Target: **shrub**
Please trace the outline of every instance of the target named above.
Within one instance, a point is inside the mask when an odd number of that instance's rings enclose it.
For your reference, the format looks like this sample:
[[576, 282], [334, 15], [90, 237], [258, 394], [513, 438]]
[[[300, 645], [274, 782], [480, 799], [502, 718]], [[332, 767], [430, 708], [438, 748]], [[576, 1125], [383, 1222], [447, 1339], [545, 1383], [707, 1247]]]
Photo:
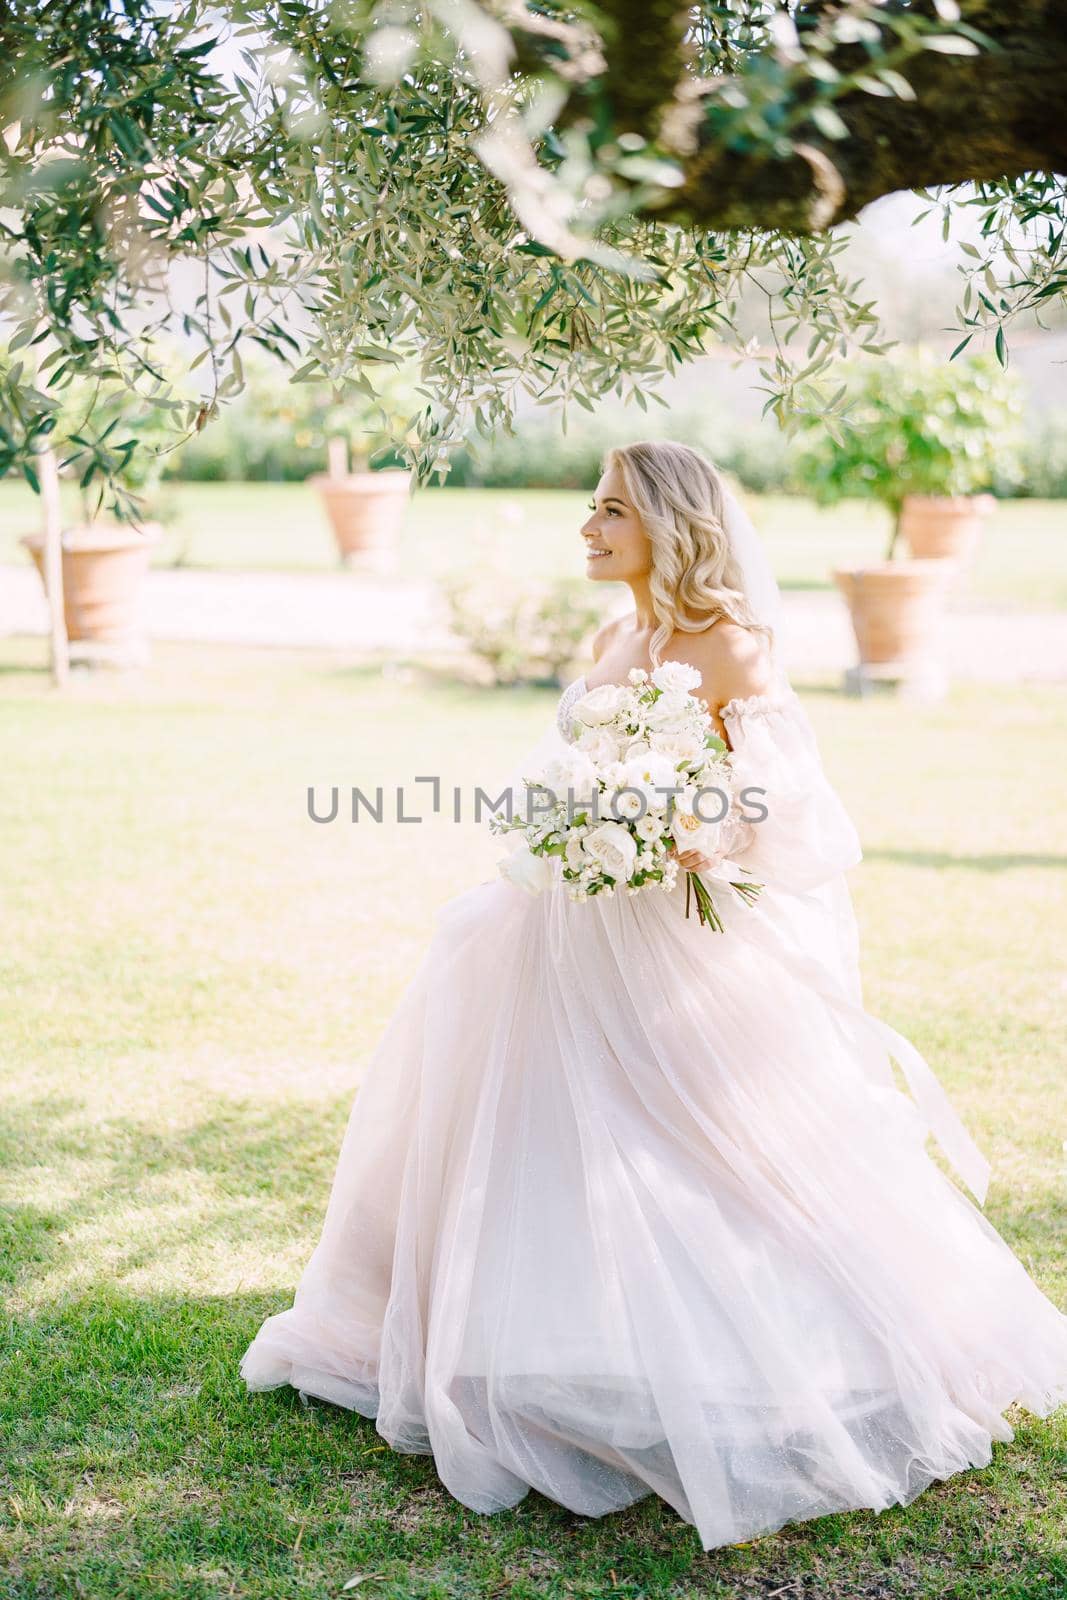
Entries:
[[563, 687], [563, 672], [601, 621], [601, 612], [588, 595], [588, 585], [583, 579], [564, 579], [516, 591], [499, 580], [455, 580], [445, 586], [453, 630], [464, 639], [473, 654], [488, 666], [494, 684], [512, 686], [522, 683]]
[[357, 468], [403, 466], [402, 456], [387, 445], [388, 433], [420, 406], [409, 369], [382, 369], [344, 404], [337, 404], [327, 386], [320, 383], [290, 383], [282, 369], [259, 362], [249, 362], [245, 389], [187, 445], [174, 473], [189, 481], [301, 481], [325, 468], [329, 438], [344, 437]]
[[847, 423], [838, 435], [820, 416], [808, 419], [794, 461], [793, 482], [824, 505], [848, 496], [875, 499], [892, 511], [895, 525], [888, 552], [891, 557], [903, 499], [910, 494], [949, 496], [976, 494], [1020, 473], [1023, 405], [1020, 385], [993, 357], [977, 356], [954, 362], [921, 347], [850, 364], [843, 369], [850, 403]]

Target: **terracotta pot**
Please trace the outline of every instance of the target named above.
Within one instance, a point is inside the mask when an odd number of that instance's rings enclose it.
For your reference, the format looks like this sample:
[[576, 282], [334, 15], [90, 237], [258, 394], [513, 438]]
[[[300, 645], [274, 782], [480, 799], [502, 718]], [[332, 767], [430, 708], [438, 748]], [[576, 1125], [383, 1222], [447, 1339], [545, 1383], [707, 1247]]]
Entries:
[[909, 669], [922, 664], [933, 655], [945, 592], [958, 571], [956, 562], [949, 559], [907, 559], [877, 563], [861, 569], [835, 569], [831, 576], [848, 603], [862, 665], [898, 664]]
[[382, 471], [353, 473], [339, 477], [319, 473], [308, 480], [322, 497], [342, 558], [367, 552], [381, 554], [394, 550], [405, 519], [409, 502], [412, 472], [401, 469], [387, 469]]
[[995, 506], [995, 498], [989, 494], [950, 497], [911, 494], [904, 498], [900, 520], [900, 532], [913, 556], [919, 558], [954, 558], [962, 567], [972, 558], [986, 519]]
[[[152, 522], [135, 529], [107, 523], [96, 523], [65, 530], [61, 537], [62, 572], [66, 631], [69, 640], [120, 646], [140, 637], [140, 598], [152, 548], [160, 542], [162, 529]], [[20, 542], [29, 550], [44, 583], [44, 539], [42, 534], [24, 535]]]

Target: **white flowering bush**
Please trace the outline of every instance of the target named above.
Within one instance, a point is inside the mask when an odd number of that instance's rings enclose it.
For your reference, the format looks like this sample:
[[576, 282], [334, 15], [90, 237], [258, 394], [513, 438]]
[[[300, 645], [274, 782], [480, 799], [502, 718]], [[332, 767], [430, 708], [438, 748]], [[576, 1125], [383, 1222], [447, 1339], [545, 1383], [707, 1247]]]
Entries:
[[564, 671], [603, 618], [586, 580], [566, 578], [544, 583], [511, 583], [498, 576], [455, 579], [445, 586], [452, 632], [464, 641], [473, 655], [486, 665], [496, 686], [538, 683], [562, 687]]
[[[701, 682], [699, 672], [683, 663], [666, 662], [650, 673], [632, 668], [628, 684], [605, 684], [589, 690], [572, 708], [572, 743], [551, 760], [536, 779], [526, 777], [521, 814], [499, 809], [489, 821], [493, 833], [521, 830], [526, 844], [499, 864], [504, 877], [534, 895], [555, 884], [558, 873], [572, 898], [582, 900], [622, 888], [631, 896], [652, 885], [671, 891], [679, 870], [677, 851], [695, 850], [720, 860], [704, 874], [752, 905], [763, 887], [726, 855], [736, 835], [741, 793], [728, 748], [714, 730], [708, 709], [691, 691]], [[687, 875], [702, 924], [721, 932], [723, 926], [709, 886], [697, 872]]]

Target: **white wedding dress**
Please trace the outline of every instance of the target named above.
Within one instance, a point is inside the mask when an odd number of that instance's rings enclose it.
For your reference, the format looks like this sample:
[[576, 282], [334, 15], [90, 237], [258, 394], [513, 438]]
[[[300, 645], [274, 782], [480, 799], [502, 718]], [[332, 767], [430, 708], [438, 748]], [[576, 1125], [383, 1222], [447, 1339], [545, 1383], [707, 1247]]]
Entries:
[[[991, 1442], [1015, 1437], [1003, 1413], [1013, 1401], [1042, 1417], [1067, 1400], [1067, 1319], [1040, 1290], [1003, 1239], [925, 1148], [929, 1133], [981, 1205], [988, 1169], [923, 1058], [862, 1005], [854, 914], [844, 872], [862, 858], [856, 832], [825, 773], [804, 707], [783, 675], [770, 693], [732, 701], [720, 710], [738, 760], [767, 792], [768, 817], [737, 857], [767, 885], [753, 908], [727, 890], [715, 894], [725, 932], [686, 917], [684, 873], [674, 888], [572, 901], [560, 882], [537, 898], [501, 878], [478, 884], [442, 906], [432, 941], [374, 1052], [351, 1114], [321, 1235], [290, 1307], [266, 1320], [240, 1363], [249, 1389], [289, 1385], [377, 1419], [377, 1431], [398, 1451], [431, 1453], [446, 1489], [479, 1513], [514, 1506], [532, 1487], [577, 1512], [599, 1517], [655, 1491], [696, 1527], [706, 1549], [832, 1512], [908, 1503], [933, 1481], [991, 1461]], [[580, 678], [561, 697], [558, 728], [537, 748], [538, 761], [571, 732], [568, 711], [585, 684]], [[890, 1055], [904, 1072], [909, 1094], [897, 1086]]]

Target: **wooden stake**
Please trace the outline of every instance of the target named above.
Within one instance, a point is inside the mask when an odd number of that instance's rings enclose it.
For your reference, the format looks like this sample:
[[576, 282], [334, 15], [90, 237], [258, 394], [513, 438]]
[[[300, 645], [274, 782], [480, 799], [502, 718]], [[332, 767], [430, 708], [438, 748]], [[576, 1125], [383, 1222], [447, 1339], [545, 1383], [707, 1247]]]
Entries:
[[348, 443], [346, 436], [334, 435], [327, 440], [327, 474], [330, 479], [344, 479], [348, 474], [350, 465]]
[[38, 473], [41, 493], [44, 545], [44, 575], [50, 615], [51, 680], [56, 687], [65, 688], [69, 675], [69, 644], [65, 621], [61, 542], [62, 520], [58, 467], [55, 451], [49, 448], [36, 457], [35, 463]]

